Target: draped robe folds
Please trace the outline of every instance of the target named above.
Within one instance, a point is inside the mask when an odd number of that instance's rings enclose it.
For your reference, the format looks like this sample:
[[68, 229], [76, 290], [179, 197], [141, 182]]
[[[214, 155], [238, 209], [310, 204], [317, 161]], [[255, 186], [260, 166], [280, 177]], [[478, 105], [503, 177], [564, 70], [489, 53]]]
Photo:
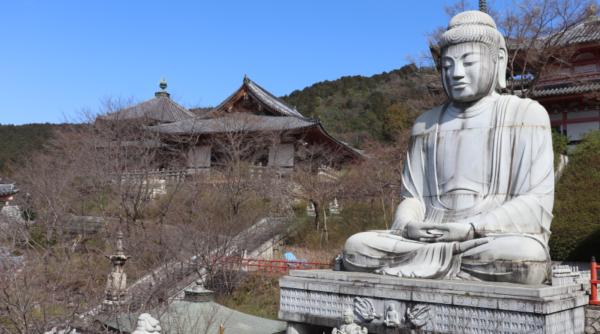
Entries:
[[[457, 278], [508, 281], [531, 284], [542, 283], [550, 260], [547, 247], [550, 231], [554, 192], [554, 174], [551, 132], [548, 114], [537, 102], [512, 96], [499, 96], [487, 112], [490, 117], [484, 144], [474, 145], [477, 149], [484, 145], [485, 152], [477, 152], [474, 156], [483, 157], [486, 180], [482, 190], [472, 195], [444, 193], [443, 166], [439, 160], [441, 147], [448, 143], [448, 136], [460, 136], [460, 129], [450, 134], [441, 133], [444, 117], [448, 118], [446, 105], [431, 110], [419, 117], [413, 126], [403, 173], [402, 203], [398, 207], [391, 231], [368, 231], [352, 236], [344, 246], [344, 265], [351, 271], [375, 271], [379, 273], [407, 277], [434, 278]], [[406, 237], [405, 226], [411, 222], [472, 224], [476, 238], [495, 237], [489, 243], [473, 248], [462, 254], [456, 254], [457, 242], [442, 242], [432, 243], [410, 240]], [[469, 205], [459, 204], [451, 198], [468, 199]], [[460, 145], [471, 145], [463, 141]]]

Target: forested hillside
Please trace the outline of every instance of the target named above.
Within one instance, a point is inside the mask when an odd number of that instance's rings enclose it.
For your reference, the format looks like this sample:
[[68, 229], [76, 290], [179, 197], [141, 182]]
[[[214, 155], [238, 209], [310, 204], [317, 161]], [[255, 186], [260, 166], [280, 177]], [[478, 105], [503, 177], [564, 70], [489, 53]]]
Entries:
[[416, 115], [440, 103], [440, 97], [431, 96], [427, 90], [426, 84], [434, 80], [438, 74], [434, 71], [421, 71], [415, 66], [411, 64], [398, 69], [369, 77], [357, 76], [350, 76], [331, 81], [320, 82], [282, 97], [284, 101], [296, 107], [299, 112], [308, 117], [320, 117], [328, 131], [354, 146], [359, 148], [369, 141], [387, 141], [393, 137], [393, 133], [409, 126]]
[[16, 161], [18, 158], [28, 154], [33, 151], [42, 149], [45, 142], [54, 137], [54, 131], [58, 129], [63, 130], [70, 128], [70, 124], [33, 123], [19, 126], [11, 125], [4, 125], [0, 124], [0, 173], [6, 172], [7, 163]]
[[[437, 72], [420, 71], [415, 65], [407, 65], [399, 69], [369, 77], [359, 76], [347, 76], [336, 80], [320, 82], [282, 97], [288, 103], [297, 107], [298, 111], [306, 116], [320, 117], [329, 132], [357, 148], [363, 148], [371, 142], [385, 142], [391, 140], [397, 132], [409, 127], [416, 116], [426, 110], [440, 104], [443, 97], [429, 95], [426, 84], [436, 79]], [[10, 125], [0, 125], [0, 173], [6, 172], [7, 162], [14, 161], [23, 155], [43, 148], [44, 142], [53, 137], [53, 131], [57, 129], [64, 130], [68, 128], [67, 124], [46, 124], [28, 124], [20, 126]], [[197, 108], [191, 110], [200, 115], [212, 108]]]

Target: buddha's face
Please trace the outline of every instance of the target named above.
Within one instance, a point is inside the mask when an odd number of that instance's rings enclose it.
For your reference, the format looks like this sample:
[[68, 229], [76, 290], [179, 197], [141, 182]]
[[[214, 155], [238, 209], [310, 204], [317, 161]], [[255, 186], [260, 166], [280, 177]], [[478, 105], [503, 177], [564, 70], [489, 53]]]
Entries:
[[442, 50], [442, 78], [444, 87], [448, 95], [453, 101], [460, 102], [470, 102], [478, 100], [492, 93], [494, 87], [495, 79], [496, 65], [493, 61], [489, 48], [483, 43], [472, 42], [448, 46]]
[[353, 323], [353, 315], [345, 314], [344, 317], [345, 323], [348, 324]]

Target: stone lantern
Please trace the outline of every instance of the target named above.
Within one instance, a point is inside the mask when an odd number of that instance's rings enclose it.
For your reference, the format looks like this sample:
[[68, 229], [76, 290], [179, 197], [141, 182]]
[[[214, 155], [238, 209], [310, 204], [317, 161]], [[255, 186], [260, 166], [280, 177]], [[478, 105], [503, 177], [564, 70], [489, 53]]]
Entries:
[[120, 230], [117, 234], [117, 240], [115, 254], [106, 257], [112, 262], [113, 270], [108, 277], [105, 292], [106, 297], [103, 303], [103, 309], [106, 310], [117, 308], [121, 306], [125, 302], [124, 298], [127, 292], [126, 275], [123, 270], [124, 263], [132, 256], [125, 255], [122, 241], [123, 235]]

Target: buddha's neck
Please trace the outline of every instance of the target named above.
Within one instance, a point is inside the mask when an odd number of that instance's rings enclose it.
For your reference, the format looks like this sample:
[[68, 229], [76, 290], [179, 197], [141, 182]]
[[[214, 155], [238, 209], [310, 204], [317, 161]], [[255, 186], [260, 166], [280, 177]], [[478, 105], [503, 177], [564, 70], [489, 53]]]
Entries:
[[459, 102], [453, 101], [450, 105], [448, 109], [452, 114], [459, 115], [463, 117], [468, 117], [477, 115], [486, 110], [492, 107], [492, 106], [497, 100], [500, 96], [497, 92], [492, 92], [491, 94], [484, 97], [478, 100], [469, 102]]

